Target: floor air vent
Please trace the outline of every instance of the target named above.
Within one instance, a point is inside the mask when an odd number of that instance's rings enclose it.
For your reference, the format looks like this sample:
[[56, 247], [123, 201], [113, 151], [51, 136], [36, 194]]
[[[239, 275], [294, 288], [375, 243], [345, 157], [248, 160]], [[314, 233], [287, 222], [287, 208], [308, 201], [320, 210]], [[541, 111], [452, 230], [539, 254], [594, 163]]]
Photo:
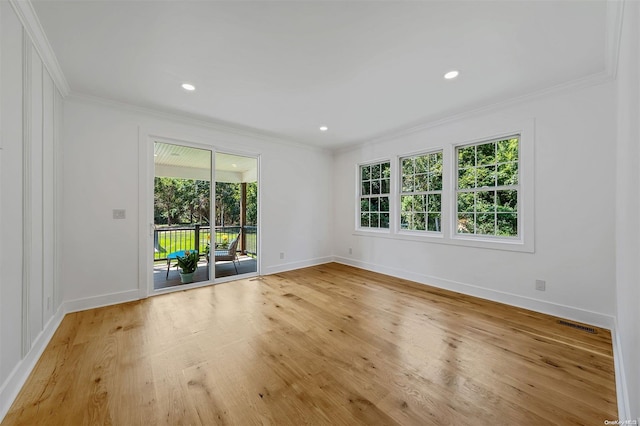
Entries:
[[562, 325], [566, 326], [580, 330], [593, 334], [597, 334], [597, 330], [594, 328], [577, 324], [562, 320], [559, 320], [558, 323]]

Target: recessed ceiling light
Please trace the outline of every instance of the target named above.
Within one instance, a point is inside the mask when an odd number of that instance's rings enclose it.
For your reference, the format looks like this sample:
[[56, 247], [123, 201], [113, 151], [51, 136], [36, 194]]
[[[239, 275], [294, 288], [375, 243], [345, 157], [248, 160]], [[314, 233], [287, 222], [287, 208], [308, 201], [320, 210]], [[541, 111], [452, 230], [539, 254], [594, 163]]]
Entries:
[[453, 71], [450, 71], [445, 74], [444, 73], [444, 78], [449, 80], [452, 79], [456, 78], [459, 74], [459, 71], [455, 70], [451, 70]]
[[319, 129], [320, 131], [324, 132], [328, 130], [328, 127], [326, 126], [320, 126]]
[[195, 90], [195, 86], [189, 83], [183, 83], [182, 86], [182, 88], [188, 91], [193, 91]]

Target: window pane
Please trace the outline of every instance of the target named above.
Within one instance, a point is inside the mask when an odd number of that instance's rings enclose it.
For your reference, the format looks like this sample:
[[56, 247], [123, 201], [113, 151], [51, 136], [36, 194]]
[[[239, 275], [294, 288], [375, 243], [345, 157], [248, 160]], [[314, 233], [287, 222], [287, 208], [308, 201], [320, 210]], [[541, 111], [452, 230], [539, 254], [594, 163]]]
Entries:
[[[457, 161], [456, 173], [458, 181], [456, 195], [457, 233], [493, 236], [518, 236], [518, 206], [519, 189], [515, 187], [519, 182], [519, 135], [513, 138], [481, 143], [456, 149]], [[509, 189], [503, 187], [514, 187]]]
[[461, 168], [471, 167], [475, 166], [475, 154], [476, 146], [470, 146], [468, 147], [458, 148], [458, 167]]
[[497, 235], [506, 236], [512, 236], [517, 237], [517, 214], [513, 213], [497, 213], [497, 225], [498, 223]]
[[413, 230], [426, 230], [426, 214], [424, 213], [415, 213], [414, 216]]
[[402, 192], [412, 192], [413, 190], [413, 176], [403, 176]]
[[429, 190], [432, 191], [437, 191], [442, 190], [442, 176], [440, 172], [436, 172], [438, 173], [431, 174], [429, 177]]
[[495, 235], [495, 214], [491, 213], [482, 213], [477, 215], [477, 219], [476, 226], [477, 226], [476, 233], [484, 235]]
[[497, 162], [517, 162], [519, 158], [518, 157], [518, 138], [514, 138], [510, 139], [497, 142]]
[[386, 179], [390, 178], [391, 172], [390, 167], [390, 163], [388, 162], [384, 163], [382, 163], [381, 168], [381, 176], [384, 180], [385, 177]]
[[383, 228], [389, 228], [389, 213], [381, 213], [380, 216], [380, 227]]
[[438, 153], [434, 153], [430, 154], [429, 159], [429, 163], [430, 171], [433, 172], [437, 172], [441, 173], [442, 171], [442, 160], [443, 162], [442, 156], [442, 152], [436, 152]]
[[470, 168], [468, 169], [460, 169], [458, 172], [458, 189], [464, 189], [475, 188], [476, 168]]
[[413, 159], [411, 158], [407, 158], [402, 160], [402, 172], [403, 176], [412, 175], [414, 174], [414, 170]]
[[475, 223], [473, 214], [464, 213], [460, 213], [458, 216], [458, 228], [457, 226], [458, 233], [472, 234], [475, 233]]
[[411, 229], [412, 223], [412, 213], [407, 212], [403, 212], [402, 214], [401, 212], [401, 229]]
[[458, 212], [474, 212], [474, 199], [475, 201], [474, 193], [470, 192], [466, 193], [458, 193]]
[[439, 194], [429, 194], [428, 197], [428, 211], [431, 212], [440, 212], [441, 210], [441, 195]]
[[430, 231], [435, 231], [440, 232], [441, 228], [440, 225], [441, 221], [441, 217], [440, 213], [430, 213], [429, 215], [428, 213], [427, 230]]
[[376, 164], [371, 166], [371, 179], [379, 179], [381, 176], [381, 166], [380, 164]]
[[503, 191], [497, 191], [497, 212], [517, 212], [517, 190], [505, 190]]
[[428, 191], [428, 176], [425, 174], [419, 174], [415, 176], [414, 183], [414, 191], [417, 192], [424, 192]]
[[380, 210], [379, 207], [379, 198], [377, 197], [373, 197], [371, 198], [370, 211], [373, 212], [377, 212]]
[[413, 196], [403, 196], [402, 195], [401, 200], [402, 211], [412, 211], [413, 209]]
[[[363, 165], [360, 166], [360, 181], [361, 189], [359, 210], [360, 208], [360, 227], [366, 227], [377, 228], [381, 226], [381, 217], [388, 222], [389, 208], [389, 197], [391, 173], [390, 161], [375, 164]], [[388, 195], [384, 197], [378, 196], [382, 193]], [[382, 214], [387, 214], [383, 218]]]
[[424, 155], [425, 156], [421, 156], [415, 157], [415, 173], [426, 173], [429, 171], [429, 167], [428, 156]]
[[380, 197], [380, 211], [383, 212], [388, 212], [389, 210], [389, 197]]
[[506, 163], [504, 164], [498, 164], [498, 185], [518, 185], [518, 163]]
[[389, 194], [390, 192], [390, 179], [385, 179], [381, 181], [382, 186], [381, 189], [381, 193], [384, 194]]
[[493, 187], [496, 185], [496, 166], [486, 166], [482, 167], [477, 167], [477, 187], [486, 187], [484, 186]]
[[[401, 194], [400, 200], [401, 206], [400, 225], [401, 229], [407, 229], [419, 231], [426, 231], [428, 227], [434, 231], [440, 232], [441, 194], [426, 194], [430, 192], [442, 191], [443, 153], [441, 151], [432, 153], [403, 158], [399, 161], [402, 169]], [[471, 171], [474, 185], [475, 185], [475, 171]], [[475, 162], [475, 151], [472, 158]]]
[[378, 180], [373, 180], [375, 181], [371, 181], [371, 194], [380, 194], [380, 189], [381, 191], [380, 185], [380, 181]]
[[414, 195], [413, 200], [413, 210], [417, 212], [425, 212], [426, 210], [426, 204], [425, 195]]
[[378, 228], [379, 226], [379, 214], [377, 213], [371, 213], [370, 216], [370, 227]]
[[495, 156], [496, 144], [493, 142], [489, 143], [483, 144], [477, 146], [477, 165], [484, 165], [495, 164], [496, 154]]
[[361, 213], [361, 220], [360, 225], [363, 227], [369, 227], [369, 213]]
[[361, 180], [366, 180], [370, 179], [370, 166], [361, 166]]
[[495, 191], [478, 191], [476, 194], [476, 212], [495, 212], [496, 208], [495, 203]]

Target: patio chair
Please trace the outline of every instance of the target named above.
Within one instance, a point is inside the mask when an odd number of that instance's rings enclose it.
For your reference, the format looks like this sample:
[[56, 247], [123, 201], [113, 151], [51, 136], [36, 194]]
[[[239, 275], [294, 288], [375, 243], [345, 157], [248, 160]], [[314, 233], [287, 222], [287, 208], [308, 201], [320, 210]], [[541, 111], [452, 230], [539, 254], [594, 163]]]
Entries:
[[215, 250], [214, 254], [214, 258], [215, 262], [222, 261], [232, 261], [237, 275], [238, 273], [236, 264], [237, 256], [237, 248], [240, 236], [239, 233], [234, 240], [230, 243], [228, 249], [222, 250]]

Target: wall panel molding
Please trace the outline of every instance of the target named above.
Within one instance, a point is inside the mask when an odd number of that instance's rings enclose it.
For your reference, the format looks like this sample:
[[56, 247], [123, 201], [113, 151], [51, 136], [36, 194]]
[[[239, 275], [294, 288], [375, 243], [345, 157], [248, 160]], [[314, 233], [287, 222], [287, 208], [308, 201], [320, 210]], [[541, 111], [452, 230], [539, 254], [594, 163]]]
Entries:
[[47, 37], [36, 14], [30, 1], [26, 0], [9, 0], [9, 1], [21, 22], [27, 35], [33, 41], [33, 46], [38, 53], [56, 86], [63, 96], [67, 96], [70, 92], [70, 88]]
[[31, 348], [30, 324], [29, 317], [30, 285], [30, 265], [29, 260], [31, 253], [32, 240], [31, 229], [32, 214], [31, 207], [32, 202], [31, 195], [31, 75], [31, 54], [32, 44], [25, 30], [23, 30], [23, 140], [22, 151], [23, 173], [22, 180], [23, 184], [22, 193], [23, 216], [22, 231], [23, 240], [22, 253], [22, 357], [26, 356]]
[[53, 218], [54, 227], [53, 232], [54, 247], [53, 256], [54, 273], [53, 282], [52, 311], [56, 311], [60, 305], [62, 301], [61, 293], [59, 285], [60, 269], [60, 256], [62, 248], [60, 242], [60, 222], [61, 218], [59, 213], [61, 208], [62, 192], [61, 186], [62, 182], [61, 176], [62, 170], [62, 148], [61, 143], [62, 125], [62, 96], [58, 89], [54, 87], [53, 112], [53, 149], [54, 153], [53, 162], [53, 183], [54, 193]]

